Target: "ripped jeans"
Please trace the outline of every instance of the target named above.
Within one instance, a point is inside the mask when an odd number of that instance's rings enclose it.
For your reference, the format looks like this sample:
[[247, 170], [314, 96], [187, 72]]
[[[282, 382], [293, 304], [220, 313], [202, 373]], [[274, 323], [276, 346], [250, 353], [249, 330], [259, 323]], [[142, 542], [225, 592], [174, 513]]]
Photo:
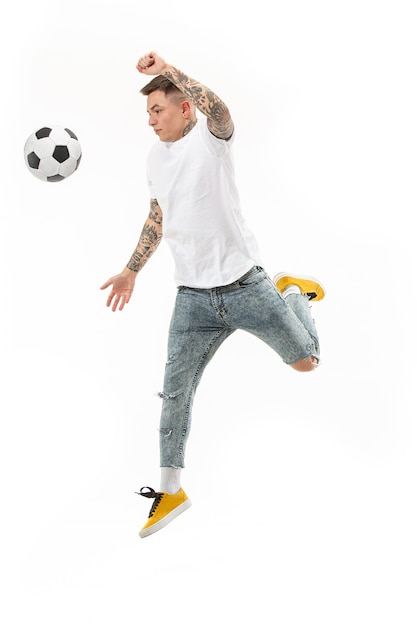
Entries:
[[268, 344], [288, 365], [314, 355], [319, 360], [319, 342], [307, 295], [291, 294], [284, 300], [264, 270], [256, 265], [240, 279], [226, 286], [208, 289], [179, 286], [169, 331], [168, 350], [163, 391], [160, 395], [163, 401], [160, 425], [160, 467], [183, 468], [186, 442], [190, 431], [192, 407], [196, 389], [206, 366], [222, 343], [237, 329], [249, 332]]

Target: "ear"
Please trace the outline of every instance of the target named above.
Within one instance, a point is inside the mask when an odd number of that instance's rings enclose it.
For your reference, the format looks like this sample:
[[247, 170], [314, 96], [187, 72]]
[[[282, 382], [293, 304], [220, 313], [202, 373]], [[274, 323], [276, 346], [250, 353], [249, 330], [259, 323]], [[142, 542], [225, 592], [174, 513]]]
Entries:
[[181, 105], [182, 109], [182, 113], [184, 117], [184, 118], [189, 119], [191, 115], [191, 106], [189, 102], [190, 101], [184, 100]]

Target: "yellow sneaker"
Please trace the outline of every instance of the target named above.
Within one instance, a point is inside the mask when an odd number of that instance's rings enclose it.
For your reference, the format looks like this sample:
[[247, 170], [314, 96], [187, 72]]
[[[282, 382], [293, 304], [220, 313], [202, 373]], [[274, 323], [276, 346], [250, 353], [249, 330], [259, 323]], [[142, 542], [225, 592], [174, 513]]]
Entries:
[[153, 489], [149, 487], [142, 487], [137, 494], [150, 498], [154, 498], [154, 502], [151, 508], [147, 522], [138, 534], [141, 538], [146, 537], [156, 532], [164, 527], [185, 510], [191, 506], [191, 502], [185, 493], [182, 488], [175, 494], [170, 494], [163, 492], [157, 492]]
[[310, 276], [301, 276], [291, 275], [283, 272], [274, 276], [273, 281], [279, 292], [282, 294], [285, 289], [291, 285], [295, 285], [300, 289], [302, 294], [308, 296], [310, 300], [318, 301], [324, 298], [325, 294], [325, 291], [322, 285], [314, 278]]

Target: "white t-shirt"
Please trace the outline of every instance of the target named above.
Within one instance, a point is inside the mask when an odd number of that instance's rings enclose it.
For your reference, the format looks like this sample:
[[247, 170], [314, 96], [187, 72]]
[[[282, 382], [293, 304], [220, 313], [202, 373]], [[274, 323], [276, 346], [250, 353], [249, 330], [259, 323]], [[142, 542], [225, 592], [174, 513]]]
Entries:
[[150, 151], [147, 163], [148, 181], [151, 197], [157, 200], [163, 214], [163, 235], [175, 259], [175, 284], [198, 288], [211, 288], [231, 283], [247, 272], [252, 266], [261, 264], [257, 244], [241, 213], [238, 191], [236, 187], [231, 149], [233, 140], [225, 141], [212, 136], [207, 126], [207, 117], [198, 118], [196, 126], [184, 137], [174, 142], [157, 142]]

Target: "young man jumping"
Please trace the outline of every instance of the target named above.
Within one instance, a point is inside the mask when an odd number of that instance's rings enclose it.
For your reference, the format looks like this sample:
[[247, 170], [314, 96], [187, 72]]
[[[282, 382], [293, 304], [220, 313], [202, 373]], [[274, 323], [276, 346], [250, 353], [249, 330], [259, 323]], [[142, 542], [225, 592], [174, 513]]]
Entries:
[[150, 195], [150, 210], [134, 252], [123, 271], [105, 282], [100, 289], [112, 287], [106, 303], [113, 311], [122, 310], [131, 298], [136, 278], [164, 237], [174, 257], [177, 294], [169, 330], [167, 358], [162, 396], [163, 403], [160, 424], [160, 455], [161, 479], [159, 491], [144, 486], [139, 493], [154, 500], [147, 522], [139, 534], [145, 537], [159, 530], [191, 505], [181, 485], [181, 471], [184, 466], [185, 448], [190, 429], [193, 398], [205, 368], [221, 344], [237, 329], [249, 332], [268, 344], [289, 366], [300, 372], [314, 371], [319, 361], [319, 341], [309, 304], [325, 297], [322, 285], [312, 277], [278, 274], [271, 280], [263, 268], [255, 239], [243, 218], [234, 172], [232, 154], [234, 127], [228, 107], [214, 92], [167, 62], [154, 51], [139, 58], [137, 69], [142, 74], [156, 77], [140, 90], [147, 98], [149, 124], [159, 139], [149, 153], [147, 167]]

